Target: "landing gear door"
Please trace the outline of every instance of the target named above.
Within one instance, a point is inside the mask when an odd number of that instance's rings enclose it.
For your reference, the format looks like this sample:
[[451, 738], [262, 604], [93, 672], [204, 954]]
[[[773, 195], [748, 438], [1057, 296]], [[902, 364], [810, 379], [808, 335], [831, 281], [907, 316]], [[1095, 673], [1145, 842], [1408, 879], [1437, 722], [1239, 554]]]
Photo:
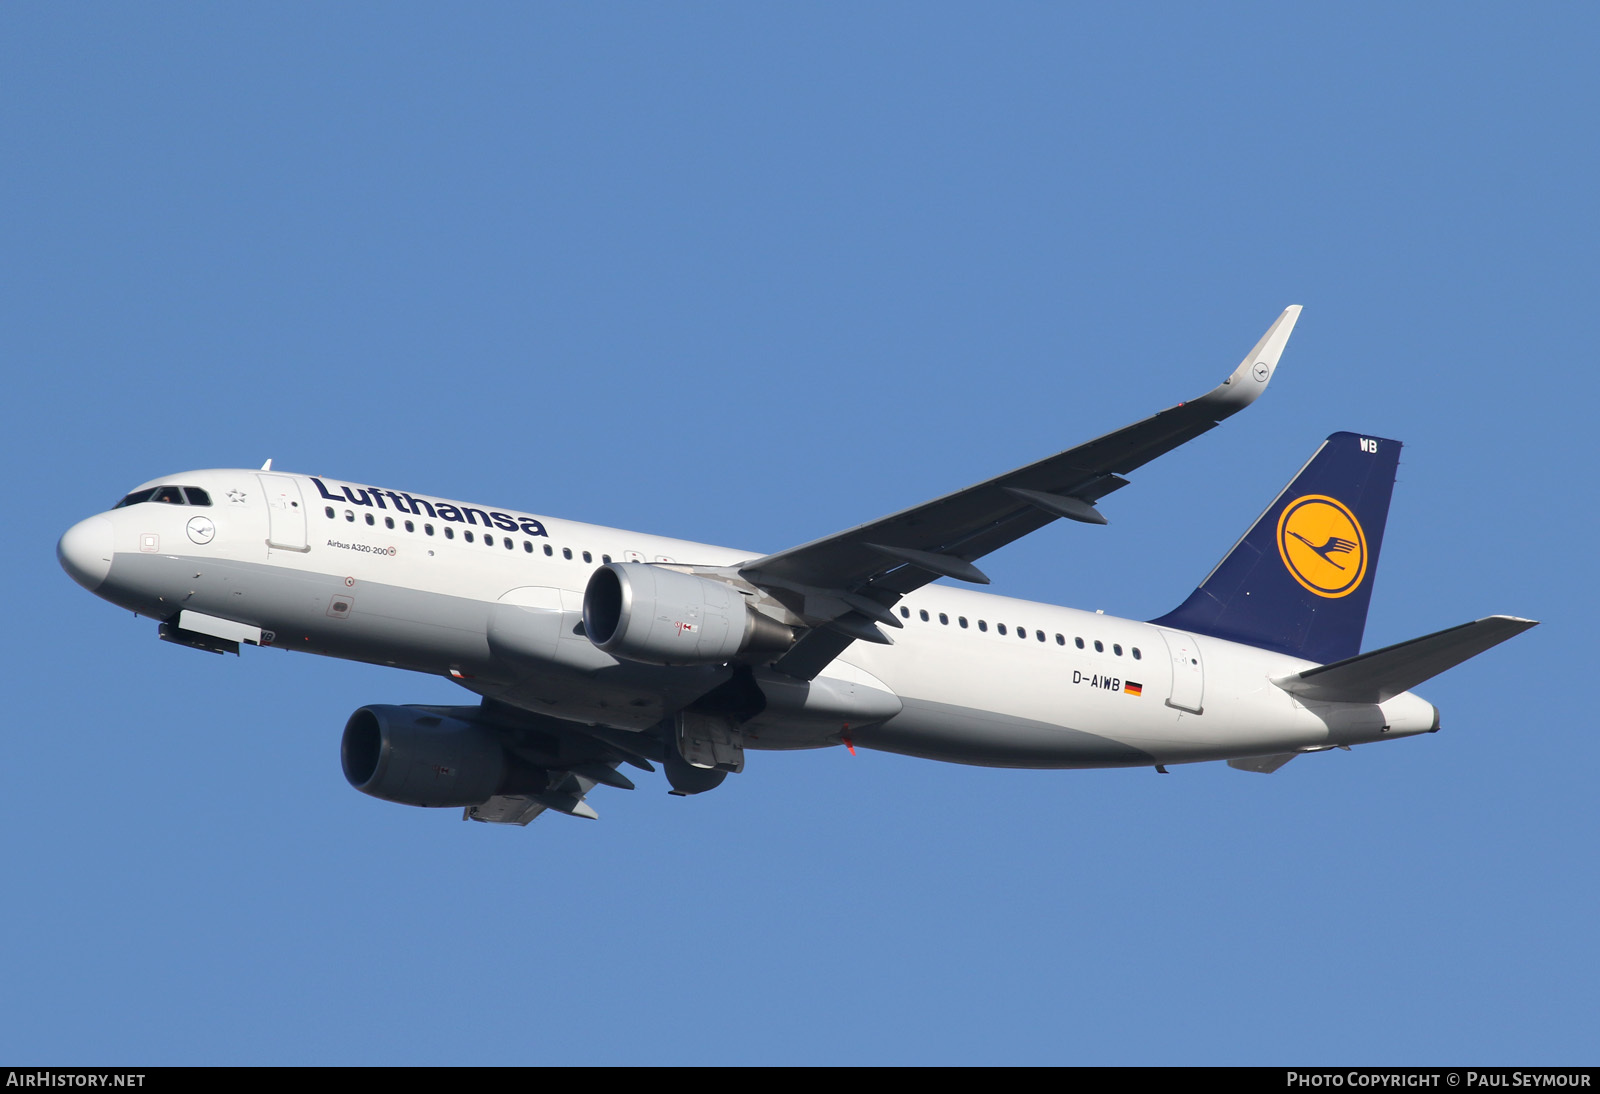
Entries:
[[1204, 669], [1198, 645], [1193, 635], [1162, 629], [1161, 634], [1169, 653], [1172, 672], [1171, 696], [1166, 700], [1167, 706], [1197, 714], [1203, 713]]
[[268, 548], [273, 549], [303, 552], [309, 551], [306, 515], [297, 479], [289, 476], [262, 473], [258, 474], [267, 504], [269, 520]]

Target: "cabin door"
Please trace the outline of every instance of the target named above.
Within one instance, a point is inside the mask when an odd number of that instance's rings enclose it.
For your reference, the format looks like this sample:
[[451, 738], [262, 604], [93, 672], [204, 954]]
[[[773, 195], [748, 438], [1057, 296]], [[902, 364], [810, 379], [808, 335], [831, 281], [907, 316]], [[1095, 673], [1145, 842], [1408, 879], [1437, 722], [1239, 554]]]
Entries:
[[1204, 670], [1199, 648], [1194, 636], [1180, 632], [1163, 629], [1159, 630], [1169, 651], [1172, 672], [1171, 695], [1166, 701], [1168, 706], [1197, 714], [1203, 713]]
[[305, 552], [309, 551], [306, 514], [297, 480], [290, 476], [261, 473], [259, 477], [267, 503], [269, 519], [268, 548], [273, 549]]

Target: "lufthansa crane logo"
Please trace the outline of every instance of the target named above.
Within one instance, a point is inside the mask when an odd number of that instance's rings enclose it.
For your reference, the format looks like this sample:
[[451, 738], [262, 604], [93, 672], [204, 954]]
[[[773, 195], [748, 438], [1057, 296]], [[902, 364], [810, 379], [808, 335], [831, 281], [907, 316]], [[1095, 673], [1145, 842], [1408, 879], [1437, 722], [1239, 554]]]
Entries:
[[1278, 551], [1288, 571], [1303, 587], [1322, 597], [1337, 598], [1347, 595], [1361, 585], [1367, 565], [1367, 543], [1361, 525], [1349, 508], [1333, 498], [1321, 495], [1305, 495], [1288, 504], [1278, 522], [1277, 535]]
[[214, 538], [216, 530], [212, 520], [202, 515], [198, 515], [189, 520], [186, 527], [186, 531], [190, 539], [197, 544], [204, 545], [209, 543]]

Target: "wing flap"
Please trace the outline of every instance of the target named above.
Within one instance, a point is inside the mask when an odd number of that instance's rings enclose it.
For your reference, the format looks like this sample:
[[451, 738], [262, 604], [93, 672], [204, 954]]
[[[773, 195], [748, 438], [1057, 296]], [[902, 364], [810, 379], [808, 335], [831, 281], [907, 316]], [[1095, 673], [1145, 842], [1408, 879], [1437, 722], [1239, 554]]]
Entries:
[[1238, 770], [1267, 774], [1271, 774], [1301, 754], [1291, 752], [1252, 757], [1229, 759], [1228, 766]]
[[489, 799], [479, 805], [466, 807], [463, 812], [463, 820], [469, 819], [487, 823], [527, 826], [547, 807], [525, 796], [515, 795], [500, 795]]
[[774, 669], [802, 680], [812, 680], [853, 642], [854, 638], [834, 630], [819, 628], [806, 633], [796, 644], [773, 664]]

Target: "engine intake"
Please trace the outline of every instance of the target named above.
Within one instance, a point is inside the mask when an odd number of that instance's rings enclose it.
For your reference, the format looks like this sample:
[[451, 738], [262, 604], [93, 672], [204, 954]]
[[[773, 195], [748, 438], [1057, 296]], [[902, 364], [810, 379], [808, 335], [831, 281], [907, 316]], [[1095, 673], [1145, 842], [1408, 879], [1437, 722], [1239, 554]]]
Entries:
[[793, 645], [794, 630], [754, 610], [739, 591], [729, 584], [642, 563], [610, 563], [594, 571], [587, 585], [583, 605], [585, 631], [596, 647], [619, 658], [660, 665], [720, 664], [747, 654], [778, 653]]
[[354, 788], [382, 800], [426, 807], [478, 805], [494, 796], [507, 779], [507, 758], [494, 734], [480, 726], [415, 707], [375, 705], [358, 709], [347, 721], [340, 748], [344, 775]]

